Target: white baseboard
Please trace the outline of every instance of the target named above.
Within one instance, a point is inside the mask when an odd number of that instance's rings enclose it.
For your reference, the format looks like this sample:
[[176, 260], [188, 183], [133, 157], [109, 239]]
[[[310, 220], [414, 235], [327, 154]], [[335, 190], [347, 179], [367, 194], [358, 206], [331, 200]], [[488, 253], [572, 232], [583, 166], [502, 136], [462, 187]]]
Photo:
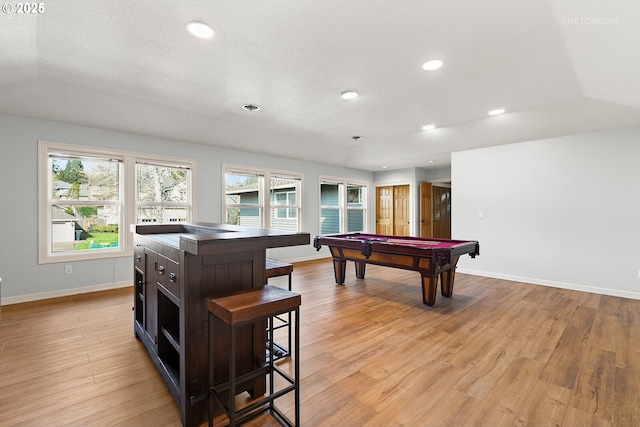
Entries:
[[640, 293], [623, 291], [607, 288], [594, 287], [569, 283], [546, 280], [496, 273], [480, 271], [469, 269], [458, 268], [456, 272], [466, 274], [512, 281], [558, 288], [598, 294], [626, 298], [640, 300]]
[[3, 305], [8, 305], [35, 301], [54, 298], [69, 296], [107, 290], [128, 287], [133, 285], [131, 281], [127, 281], [125, 282], [111, 283], [78, 288], [67, 289], [41, 293], [23, 295], [12, 297], [2, 298], [1, 303]]

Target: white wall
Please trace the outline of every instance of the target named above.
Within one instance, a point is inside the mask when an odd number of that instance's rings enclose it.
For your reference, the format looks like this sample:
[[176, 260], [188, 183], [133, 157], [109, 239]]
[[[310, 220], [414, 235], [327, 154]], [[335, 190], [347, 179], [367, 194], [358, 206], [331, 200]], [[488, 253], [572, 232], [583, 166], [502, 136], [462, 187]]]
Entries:
[[[458, 271], [519, 281], [640, 299], [640, 126], [613, 130], [460, 152], [452, 154], [452, 238], [473, 239], [480, 241], [480, 256], [475, 259], [461, 258]], [[485, 219], [478, 218], [481, 211]]]
[[[171, 156], [189, 157], [197, 160], [195, 183], [195, 221], [220, 222], [222, 185], [221, 164], [228, 163], [304, 172], [303, 207], [303, 228], [313, 236], [319, 233], [319, 189], [318, 178], [320, 174], [350, 178], [373, 183], [373, 174], [365, 171], [224, 149], [60, 123], [0, 114], [0, 146], [2, 157], [0, 180], [2, 189], [0, 215], [0, 271], [2, 304], [12, 303], [132, 284], [132, 256], [104, 260], [72, 262], [73, 274], [64, 274], [64, 264], [38, 265], [37, 207], [37, 141], [41, 139], [57, 142]], [[284, 260], [301, 260], [320, 256], [311, 245], [270, 250], [269, 255]], [[373, 225], [374, 205], [371, 199], [369, 210], [369, 223]], [[268, 140], [254, 143], [269, 144]]]
[[[640, 226], [640, 127], [623, 129], [461, 152], [452, 154], [452, 230], [454, 238], [480, 240], [481, 254], [477, 259], [461, 258], [458, 271], [640, 299]], [[37, 265], [37, 141], [41, 139], [65, 143], [197, 158], [195, 221], [219, 222], [221, 217], [221, 163], [229, 163], [305, 172], [303, 229], [313, 235], [318, 234], [319, 215], [318, 174], [341, 176], [370, 182], [372, 195], [374, 174], [363, 171], [142, 136], [0, 114], [0, 147], [3, 159], [0, 175], [2, 185], [0, 217], [0, 268], [2, 304], [131, 284], [131, 257], [73, 263], [73, 274], [64, 274], [63, 264]], [[311, 258], [318, 255], [311, 246], [272, 250], [269, 255], [286, 260]], [[415, 183], [415, 171], [399, 175], [395, 172], [376, 173], [375, 181], [402, 180]], [[374, 224], [375, 197], [369, 197], [369, 224]], [[478, 219], [478, 211], [484, 211], [485, 219]]]

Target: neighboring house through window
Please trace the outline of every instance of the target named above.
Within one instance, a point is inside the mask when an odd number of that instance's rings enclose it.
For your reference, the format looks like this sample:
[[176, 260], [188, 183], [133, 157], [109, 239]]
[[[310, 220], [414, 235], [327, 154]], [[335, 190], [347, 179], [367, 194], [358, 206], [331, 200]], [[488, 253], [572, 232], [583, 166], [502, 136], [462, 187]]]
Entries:
[[227, 224], [296, 231], [300, 231], [302, 227], [300, 219], [301, 213], [302, 174], [296, 172], [280, 171], [233, 165], [223, 165], [224, 179], [224, 210], [225, 220]]
[[344, 178], [328, 177], [320, 176], [320, 229], [322, 234], [353, 232], [363, 232], [367, 231], [367, 201], [366, 197], [367, 193], [367, 183], [350, 180]]

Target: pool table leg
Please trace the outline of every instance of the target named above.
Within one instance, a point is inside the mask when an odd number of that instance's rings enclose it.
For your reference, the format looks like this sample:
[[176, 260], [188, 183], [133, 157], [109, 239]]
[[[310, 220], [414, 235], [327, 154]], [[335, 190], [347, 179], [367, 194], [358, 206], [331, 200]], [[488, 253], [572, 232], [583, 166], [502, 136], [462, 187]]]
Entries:
[[450, 268], [446, 270], [441, 272], [441, 292], [444, 297], [452, 297], [455, 274], [456, 267], [459, 257], [455, 257], [451, 259]]
[[345, 280], [346, 262], [346, 260], [333, 258], [333, 263], [335, 280], [337, 284], [343, 284]]
[[452, 268], [441, 273], [441, 292], [444, 297], [451, 297], [453, 292], [453, 288], [455, 273], [455, 267]]
[[425, 305], [432, 306], [434, 305], [436, 298], [438, 278], [438, 274], [430, 276], [422, 275], [422, 284], [423, 302]]
[[365, 268], [366, 264], [367, 263], [363, 262], [354, 261], [355, 266], [356, 276], [359, 279], [364, 279], [365, 273]]

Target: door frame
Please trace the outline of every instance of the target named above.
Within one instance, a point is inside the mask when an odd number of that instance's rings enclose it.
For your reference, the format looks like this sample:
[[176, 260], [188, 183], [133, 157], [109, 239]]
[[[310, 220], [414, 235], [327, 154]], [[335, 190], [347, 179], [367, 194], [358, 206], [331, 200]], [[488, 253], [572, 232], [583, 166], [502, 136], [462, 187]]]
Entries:
[[374, 234], [378, 218], [377, 217], [377, 206], [378, 208], [377, 191], [378, 187], [401, 186], [409, 185], [409, 204], [410, 202], [409, 210], [410, 214], [409, 219], [409, 236], [417, 236], [420, 228], [416, 229], [418, 214], [417, 209], [419, 209], [419, 203], [416, 203], [417, 193], [415, 181], [411, 179], [406, 180], [390, 181], [377, 181], [373, 183], [374, 207], [373, 211], [374, 213]]

